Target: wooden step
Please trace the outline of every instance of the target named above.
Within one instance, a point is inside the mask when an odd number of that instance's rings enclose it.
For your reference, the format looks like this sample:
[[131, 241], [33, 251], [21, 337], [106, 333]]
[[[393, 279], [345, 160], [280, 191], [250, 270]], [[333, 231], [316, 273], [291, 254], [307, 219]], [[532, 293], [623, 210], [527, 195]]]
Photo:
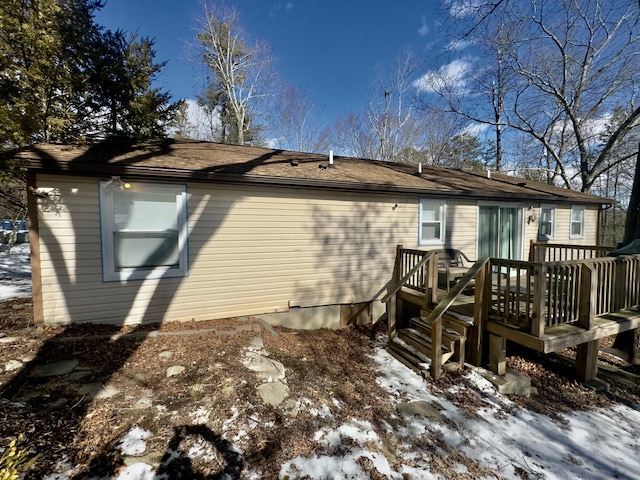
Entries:
[[[430, 335], [426, 335], [420, 331], [411, 328], [401, 329], [397, 332], [400, 339], [430, 359], [433, 358], [432, 340]], [[442, 358], [441, 363], [444, 364], [454, 353], [454, 349], [452, 348], [452, 344], [444, 344], [443, 342], [440, 354]]]
[[[456, 331], [462, 334], [466, 334], [467, 329], [473, 325], [469, 322], [464, 320], [450, 313], [445, 312], [442, 317], [443, 327], [446, 327]], [[421, 318], [427, 318], [432, 311], [428, 309], [422, 308], [421, 311]]]
[[[432, 323], [427, 321], [426, 317], [415, 317], [410, 319], [410, 327], [428, 336], [432, 335], [431, 334], [432, 328]], [[443, 324], [442, 331], [442, 335], [443, 343], [457, 342], [467, 337], [465, 335]]]
[[[465, 354], [468, 323], [452, 315], [446, 314], [442, 318], [442, 344], [446, 346], [453, 353], [447, 356], [447, 361], [455, 353], [459, 365], [462, 367], [465, 361]], [[410, 326], [426, 335], [431, 336], [432, 324], [427, 319], [428, 312], [423, 309], [422, 313], [427, 315], [410, 319]], [[446, 361], [443, 357], [443, 363]]]
[[390, 354], [399, 361], [423, 377], [429, 376], [429, 372], [425, 364], [429, 361], [425, 357], [404, 343], [394, 338], [388, 345], [388, 350]]

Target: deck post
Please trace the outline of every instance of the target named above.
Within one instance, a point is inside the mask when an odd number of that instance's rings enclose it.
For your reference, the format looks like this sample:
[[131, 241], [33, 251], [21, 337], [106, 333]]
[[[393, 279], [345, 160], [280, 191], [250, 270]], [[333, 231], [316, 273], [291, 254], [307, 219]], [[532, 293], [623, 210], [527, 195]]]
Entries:
[[497, 335], [489, 334], [489, 366], [491, 371], [499, 375], [506, 375], [506, 338]]
[[613, 310], [618, 310], [633, 305], [633, 303], [628, 303], [629, 291], [629, 276], [627, 271], [632, 265], [619, 256], [615, 261], [615, 267], [614, 271], [615, 273], [613, 295], [614, 295], [613, 302]]
[[442, 317], [440, 316], [431, 325], [431, 347], [432, 353], [430, 375], [434, 380], [438, 380], [441, 376], [442, 362]]
[[[393, 294], [386, 303], [388, 330], [388, 340], [390, 343], [392, 339], [396, 337], [397, 333], [396, 325], [397, 321], [397, 294]], [[394, 283], [399, 281], [402, 277], [402, 255], [403, 245], [397, 245], [393, 274]]]
[[578, 345], [577, 344], [576, 361], [576, 372], [579, 379], [586, 382], [590, 381], [596, 378], [597, 374], [598, 342], [598, 340], [594, 340]]
[[590, 265], [585, 263], [581, 265], [581, 273], [579, 299], [579, 305], [578, 326], [587, 330], [591, 329], [594, 316], [596, 310], [597, 292], [597, 285], [596, 270]]
[[545, 269], [544, 264], [539, 263], [534, 266], [533, 275], [534, 281], [533, 300], [532, 317], [531, 334], [540, 339], [544, 334], [546, 318], [545, 317], [545, 305], [546, 283]]
[[[429, 280], [431, 289], [430, 292], [431, 294], [429, 299], [430, 303], [429, 308], [438, 303], [438, 263], [438, 255], [437, 253], [432, 256], [428, 263]], [[424, 299], [427, 301], [427, 298]], [[427, 292], [424, 293], [427, 294]], [[427, 295], [424, 296], [427, 297]]]
[[471, 364], [477, 366], [481, 366], [483, 359], [483, 344], [484, 328], [489, 316], [489, 312], [491, 297], [491, 276], [490, 272], [491, 266], [489, 261], [478, 273], [475, 280], [475, 289], [474, 312], [473, 316], [474, 320], [474, 326], [468, 330], [466, 357]]
[[387, 316], [388, 330], [388, 338], [389, 342], [396, 337], [397, 333], [396, 324], [396, 308], [397, 296], [393, 295], [386, 303]]

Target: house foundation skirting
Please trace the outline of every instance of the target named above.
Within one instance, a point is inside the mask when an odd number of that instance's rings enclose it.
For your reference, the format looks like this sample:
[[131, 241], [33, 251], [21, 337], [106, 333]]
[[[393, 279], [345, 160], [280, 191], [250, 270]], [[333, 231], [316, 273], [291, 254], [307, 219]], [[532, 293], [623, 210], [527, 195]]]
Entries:
[[336, 329], [355, 324], [363, 324], [375, 322], [386, 313], [386, 306], [377, 300], [373, 302], [348, 305], [330, 305], [306, 307], [293, 307], [287, 311], [258, 315], [264, 320], [272, 325], [298, 329], [310, 329], [327, 328]]

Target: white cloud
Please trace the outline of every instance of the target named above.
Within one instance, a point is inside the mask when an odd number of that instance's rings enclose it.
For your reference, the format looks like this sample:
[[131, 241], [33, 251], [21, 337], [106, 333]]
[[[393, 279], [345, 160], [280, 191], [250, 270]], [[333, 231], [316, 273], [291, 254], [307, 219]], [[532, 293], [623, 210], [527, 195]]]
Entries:
[[589, 131], [591, 140], [593, 144], [598, 144], [599, 136], [605, 132], [609, 123], [613, 116], [611, 112], [606, 112], [600, 117], [591, 119], [586, 122], [587, 130]]
[[464, 128], [462, 130], [459, 134], [463, 134], [467, 133], [474, 136], [479, 136], [479, 135], [484, 133], [489, 129], [489, 125], [487, 124], [474, 123], [469, 125], [468, 125]]
[[192, 99], [186, 99], [185, 101], [188, 107], [187, 112], [188, 125], [187, 126], [187, 136], [193, 139], [209, 141], [214, 140], [212, 137], [212, 130], [215, 131], [220, 126], [219, 117], [215, 111], [212, 115], [208, 115], [203, 108], [199, 106], [196, 100]]
[[472, 45], [472, 42], [467, 40], [454, 40], [447, 45], [446, 49], [452, 51], [456, 51], [463, 50]]
[[433, 70], [428, 72], [413, 83], [420, 90], [433, 93], [444, 89], [453, 90], [463, 94], [466, 87], [467, 79], [472, 67], [470, 62], [463, 60], [455, 60], [447, 64], [442, 66], [437, 70]]
[[426, 36], [430, 31], [430, 29], [428, 25], [427, 26], [427, 21], [425, 16], [424, 15], [421, 19], [421, 24], [418, 30], [418, 33], [420, 37]]
[[289, 11], [294, 9], [295, 5], [293, 2], [290, 1], [286, 2], [280, 2], [272, 4], [271, 8], [269, 12], [269, 17], [274, 18], [278, 16], [280, 12], [285, 11]]

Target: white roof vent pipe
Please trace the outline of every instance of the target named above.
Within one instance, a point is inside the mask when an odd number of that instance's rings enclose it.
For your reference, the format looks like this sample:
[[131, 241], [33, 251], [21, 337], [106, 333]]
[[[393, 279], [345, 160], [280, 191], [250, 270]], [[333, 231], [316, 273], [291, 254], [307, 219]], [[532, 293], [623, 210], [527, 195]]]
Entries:
[[422, 174], [422, 164], [420, 161], [418, 164], [418, 174]]
[[329, 150], [329, 168], [335, 168], [333, 153], [333, 150]]
[[491, 170], [489, 169], [487, 169], [487, 179], [491, 179]]

